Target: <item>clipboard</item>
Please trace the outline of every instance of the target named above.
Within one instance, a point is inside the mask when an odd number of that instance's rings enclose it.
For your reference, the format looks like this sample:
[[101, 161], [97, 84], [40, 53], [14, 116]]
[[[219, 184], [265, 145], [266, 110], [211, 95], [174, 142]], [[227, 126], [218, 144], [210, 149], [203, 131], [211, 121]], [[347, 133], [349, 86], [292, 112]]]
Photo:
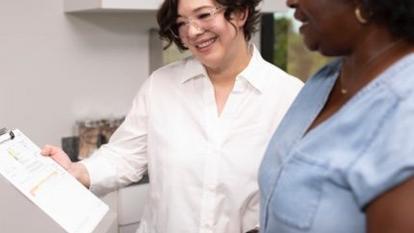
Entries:
[[[40, 155], [40, 148], [35, 145], [31, 140], [18, 129], [8, 130], [5, 128], [0, 128], [0, 191], [2, 192], [0, 214], [0, 224], [5, 231], [10, 232], [23, 232], [22, 229], [31, 229], [25, 232], [51, 232], [84, 233], [92, 233], [102, 220], [107, 213], [109, 209], [107, 205], [94, 195], [59, 165], [50, 158]], [[44, 231], [42, 229], [45, 223], [47, 227]], [[7, 229], [7, 226], [14, 229]], [[4, 208], [5, 204], [8, 208]]]
[[5, 135], [8, 134], [8, 137], [6, 137], [0, 141], [1, 144], [3, 141], [10, 140], [14, 139], [15, 135], [14, 135], [13, 131], [6, 130], [8, 129], [6, 128], [0, 128], [0, 137]]

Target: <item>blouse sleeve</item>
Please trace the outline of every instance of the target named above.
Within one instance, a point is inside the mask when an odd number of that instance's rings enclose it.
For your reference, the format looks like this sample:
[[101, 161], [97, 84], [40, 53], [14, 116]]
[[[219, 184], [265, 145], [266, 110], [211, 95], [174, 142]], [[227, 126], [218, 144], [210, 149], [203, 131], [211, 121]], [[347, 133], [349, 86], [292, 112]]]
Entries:
[[133, 102], [132, 106], [124, 121], [121, 125], [114, 133], [110, 139], [108, 144], [104, 145], [88, 159], [81, 161], [86, 167], [89, 174], [91, 183], [90, 190], [97, 194], [104, 194], [126, 185], [140, 180], [147, 169], [147, 132], [149, 100], [148, 96], [149, 92], [151, 79], [148, 79], [141, 87]]
[[347, 178], [355, 197], [361, 209], [363, 209], [378, 196], [409, 179], [414, 176], [414, 107], [401, 110], [398, 106], [393, 110], [393, 114], [382, 123], [379, 127], [378, 133], [375, 138], [362, 155], [357, 158], [348, 170]]

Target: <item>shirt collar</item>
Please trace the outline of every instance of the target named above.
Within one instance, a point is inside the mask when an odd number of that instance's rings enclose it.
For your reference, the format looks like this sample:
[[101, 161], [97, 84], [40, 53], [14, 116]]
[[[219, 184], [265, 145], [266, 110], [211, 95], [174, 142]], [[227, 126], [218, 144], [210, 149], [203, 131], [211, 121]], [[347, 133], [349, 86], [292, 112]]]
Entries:
[[263, 92], [265, 88], [265, 84], [266, 84], [263, 79], [261, 73], [265, 71], [263, 65], [265, 62], [257, 48], [253, 45], [251, 45], [252, 53], [251, 59], [250, 59], [249, 63], [245, 69], [239, 74], [237, 78], [242, 78], [246, 80], [250, 85], [260, 92]]
[[204, 67], [198, 60], [193, 58], [194, 57], [189, 57], [191, 58], [186, 58], [188, 59], [186, 63], [185, 63], [183, 75], [181, 78], [181, 83], [183, 83], [187, 82], [187, 81], [195, 78], [205, 76], [203, 77], [208, 77], [207, 73]]
[[[255, 45], [251, 44], [250, 47], [252, 51], [252, 55], [248, 65], [237, 77], [237, 79], [241, 78], [245, 79], [248, 83], [260, 92], [264, 90], [265, 86], [264, 82], [259, 74], [263, 71], [263, 62], [265, 62]], [[204, 66], [196, 59], [189, 59], [185, 66], [185, 71], [183, 76], [181, 79], [181, 83], [185, 83], [189, 80], [199, 77], [208, 77], [207, 73]]]

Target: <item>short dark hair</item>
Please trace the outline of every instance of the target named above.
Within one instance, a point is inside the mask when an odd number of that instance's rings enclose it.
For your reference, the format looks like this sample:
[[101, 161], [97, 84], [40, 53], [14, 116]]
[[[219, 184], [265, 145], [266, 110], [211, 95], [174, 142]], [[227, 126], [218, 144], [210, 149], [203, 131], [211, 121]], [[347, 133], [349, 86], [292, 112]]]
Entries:
[[386, 26], [390, 31], [393, 35], [399, 38], [405, 38], [410, 41], [414, 42], [414, 0], [362, 0], [365, 10], [371, 15], [370, 18], [373, 22], [381, 24]]
[[[247, 10], [248, 16], [245, 24], [243, 30], [246, 41], [249, 41], [254, 33], [257, 31], [257, 26], [260, 19], [260, 13], [257, 7], [262, 0], [215, 0], [217, 3], [225, 8], [224, 16], [229, 22], [232, 13], [238, 11], [243, 11]], [[167, 44], [165, 48], [167, 48], [173, 43], [175, 43], [179, 49], [184, 50], [188, 49], [183, 45], [181, 40], [175, 37], [174, 36], [171, 31], [170, 28], [177, 18], [178, 14], [178, 4], [179, 0], [165, 0], [161, 6], [157, 13], [157, 19], [159, 27], [159, 34], [161, 39], [167, 41]]]

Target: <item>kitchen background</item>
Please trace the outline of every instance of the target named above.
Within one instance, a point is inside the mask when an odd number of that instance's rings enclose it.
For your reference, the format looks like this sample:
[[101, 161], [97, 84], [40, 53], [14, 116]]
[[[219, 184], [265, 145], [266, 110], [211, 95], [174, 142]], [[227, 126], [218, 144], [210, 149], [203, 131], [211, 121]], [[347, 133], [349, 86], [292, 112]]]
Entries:
[[[177, 53], [173, 51], [162, 52], [162, 45], [156, 34], [155, 8], [162, 0], [1, 0], [0, 13], [0, 127], [18, 128], [28, 135], [37, 145], [41, 146], [47, 143], [61, 145], [61, 138], [76, 135], [79, 121], [93, 121], [101, 119], [120, 119], [126, 114], [141, 83], [147, 78], [151, 71], [163, 64], [176, 59]], [[104, 198], [117, 215], [118, 232], [123, 233], [135, 232], [145, 200], [147, 185], [134, 185], [113, 193]], [[283, 36], [289, 34], [277, 33], [275, 40], [267, 40], [259, 35], [253, 39], [260, 49], [262, 38], [263, 46], [268, 46], [280, 52], [285, 51], [285, 55], [275, 54], [270, 60], [276, 63], [287, 59], [287, 51], [278, 47], [287, 48]], [[264, 9], [269, 12], [286, 11], [283, 0], [265, 0]], [[283, 29], [276, 22], [281, 16], [270, 14], [275, 30]]]
[[[79, 120], [106, 118], [117, 118], [125, 115], [140, 84], [148, 77], [150, 70], [163, 63], [162, 59], [161, 48], [151, 30], [156, 27], [155, 14], [155, 7], [161, 0], [144, 1], [140, 0], [40, 0], [36, 1], [26, 0], [2, 0], [0, 10], [0, 127], [19, 128], [29, 136], [38, 145], [49, 143], [59, 145], [62, 137], [76, 134], [75, 122]], [[122, 9], [69, 13], [64, 13], [64, 3], [69, 8], [85, 9], [96, 3], [108, 4], [104, 7], [112, 8], [117, 7]], [[265, 8], [270, 10], [285, 9], [283, 1], [265, 0]]]

